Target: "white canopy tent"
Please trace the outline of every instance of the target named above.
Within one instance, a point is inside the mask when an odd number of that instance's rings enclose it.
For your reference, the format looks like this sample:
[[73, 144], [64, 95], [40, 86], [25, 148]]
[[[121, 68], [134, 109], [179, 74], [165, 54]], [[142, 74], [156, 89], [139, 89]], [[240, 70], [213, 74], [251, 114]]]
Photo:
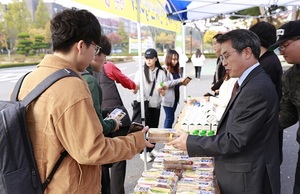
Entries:
[[167, 0], [165, 8], [168, 14], [168, 17], [179, 21], [184, 22], [204, 19], [213, 17], [218, 16], [227, 15], [234, 12], [254, 7], [264, 7], [275, 8], [279, 6], [300, 6], [300, 0], [253, 0], [249, 1], [243, 0]]
[[[168, 17], [178, 21], [182, 21], [183, 34], [184, 32], [184, 26], [186, 23], [218, 16], [232, 15], [239, 16], [234, 14], [234, 12], [254, 7], [266, 8], [270, 8], [276, 10], [280, 6], [300, 6], [300, 0], [253, 0], [249, 1], [243, 0], [160, 0], [165, 2], [165, 8]], [[269, 13], [265, 13], [265, 15], [255, 16], [260, 18], [265, 17], [270, 17]], [[183, 43], [182, 47], [184, 54], [185, 52], [184, 33], [183, 35]], [[186, 88], [184, 88], [184, 96], [186, 99]], [[281, 12], [276, 12], [272, 16], [274, 17]], [[241, 17], [255, 17], [253, 16], [248, 16], [242, 15], [244, 16], [238, 15]]]
[[[254, 7], [265, 7], [276, 8], [279, 6], [300, 6], [300, 0], [253, 0], [249, 1], [243, 0], [158, 0], [163, 7], [164, 5], [168, 17], [178, 21], [181, 21], [183, 26], [187, 22], [220, 16], [229, 15], [234, 12]], [[139, 57], [139, 68], [142, 69], [142, 59], [141, 46], [140, 45]], [[141, 45], [140, 29], [140, 25], [138, 25], [139, 43]], [[145, 110], [142, 102], [141, 104], [141, 110]], [[185, 53], [185, 44], [183, 44], [182, 48]], [[145, 118], [144, 111], [142, 111], [142, 118]], [[139, 5], [141, 0], [136, 0], [137, 4]], [[144, 163], [145, 169], [147, 169], [146, 161]], [[138, 15], [138, 23], [140, 23], [139, 14]], [[143, 89], [141, 86], [141, 94], [143, 94]], [[186, 96], [186, 88], [184, 91], [184, 96]], [[258, 17], [264, 17], [263, 15]], [[142, 86], [142, 79], [141, 84]], [[184, 33], [183, 36], [184, 39]]]

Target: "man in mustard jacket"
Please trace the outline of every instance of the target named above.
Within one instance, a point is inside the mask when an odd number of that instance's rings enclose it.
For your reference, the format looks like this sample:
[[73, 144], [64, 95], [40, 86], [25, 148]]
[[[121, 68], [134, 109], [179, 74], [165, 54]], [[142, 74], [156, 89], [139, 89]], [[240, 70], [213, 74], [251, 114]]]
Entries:
[[[69, 193], [76, 194], [98, 194], [100, 191], [100, 165], [115, 162], [132, 158], [135, 154], [140, 152], [146, 146], [151, 147], [153, 145], [146, 141], [144, 137], [147, 127], [141, 131], [123, 137], [109, 138], [105, 138], [103, 134], [103, 130], [93, 106], [92, 98], [85, 80], [75, 77], [69, 77], [59, 80], [50, 87], [36, 100], [27, 107], [26, 117], [30, 136], [32, 143], [41, 181], [44, 182], [62, 152], [66, 150], [69, 154], [63, 161], [54, 175], [52, 180], [46, 189], [44, 193], [63, 194]], [[63, 68], [67, 68], [71, 69], [79, 74], [86, 69], [89, 64], [101, 48], [98, 46], [101, 34], [101, 27], [96, 17], [88, 11], [84, 10], [66, 9], [55, 16], [51, 21], [51, 31], [54, 54], [45, 56], [36, 69], [25, 78], [20, 91], [19, 99], [22, 99], [44, 79], [49, 75], [58, 70]]]

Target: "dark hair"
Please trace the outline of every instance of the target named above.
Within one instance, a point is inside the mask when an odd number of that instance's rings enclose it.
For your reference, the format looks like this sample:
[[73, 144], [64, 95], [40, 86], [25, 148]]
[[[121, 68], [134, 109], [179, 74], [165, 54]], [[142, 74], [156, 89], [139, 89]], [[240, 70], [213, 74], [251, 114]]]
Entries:
[[266, 48], [267, 48], [272, 45], [272, 44], [276, 42], [276, 37], [277, 39], [276, 32], [276, 27], [273, 25], [267, 22], [262, 21], [257, 23], [251, 27], [250, 28], [249, 30], [253, 32], [259, 37], [261, 45], [262, 46]]
[[202, 53], [200, 49], [197, 49], [195, 55], [196, 55], [196, 59], [197, 58], [201, 57]]
[[231, 40], [232, 44], [232, 47], [239, 53], [241, 53], [245, 48], [249, 47], [254, 55], [256, 59], [259, 59], [260, 53], [260, 41], [257, 35], [254, 33], [248, 30], [242, 29], [236, 29], [238, 30], [233, 30], [226, 33], [221, 36], [216, 40], [220, 43], [222, 43]]
[[99, 46], [101, 47], [101, 50], [98, 55], [102, 55], [100, 54], [102, 53], [108, 56], [109, 55], [111, 54], [111, 50], [112, 46], [110, 41], [108, 37], [105, 35], [101, 35], [100, 40]]
[[217, 39], [224, 34], [221, 33], [219, 33], [215, 35], [214, 34], [213, 39]]
[[[150, 83], [151, 83], [149, 72], [149, 68], [146, 64], [145, 62], [144, 67], [144, 74], [147, 82]], [[163, 70], [163, 69], [160, 64], [158, 57], [157, 58], [156, 56], [157, 60], [155, 63], [155, 67], [159, 68], [158, 69], [159, 71], [159, 69]]]
[[[172, 73], [179, 73], [179, 55], [177, 51], [175, 50], [170, 49], [169, 51], [168, 49], [168, 51], [165, 58], [165, 65], [166, 65], [169, 72]], [[176, 65], [174, 66], [172, 65], [172, 61], [173, 55], [177, 56], [178, 60]]]
[[78, 10], [74, 8], [72, 9], [66, 9], [58, 13], [51, 21], [50, 27], [51, 33], [51, 37], [54, 51], [60, 51], [65, 53], [70, 51], [71, 47], [78, 41], [83, 40], [89, 47], [92, 42], [99, 45], [99, 42], [101, 34], [101, 27], [99, 22], [97, 18], [90, 12], [86, 10]]

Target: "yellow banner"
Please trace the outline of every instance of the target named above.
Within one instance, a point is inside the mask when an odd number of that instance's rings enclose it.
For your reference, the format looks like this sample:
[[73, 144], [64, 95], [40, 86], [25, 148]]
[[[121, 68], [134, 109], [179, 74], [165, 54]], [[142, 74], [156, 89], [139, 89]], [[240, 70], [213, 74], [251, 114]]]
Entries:
[[[165, 0], [141, 0], [140, 11], [140, 21], [141, 23], [159, 28], [176, 32], [180, 31], [181, 23], [177, 21], [167, 18], [166, 13], [164, 10]], [[115, 15], [124, 18], [137, 22], [138, 20], [138, 12], [137, 7], [136, 0], [73, 0], [73, 1], [107, 13]]]

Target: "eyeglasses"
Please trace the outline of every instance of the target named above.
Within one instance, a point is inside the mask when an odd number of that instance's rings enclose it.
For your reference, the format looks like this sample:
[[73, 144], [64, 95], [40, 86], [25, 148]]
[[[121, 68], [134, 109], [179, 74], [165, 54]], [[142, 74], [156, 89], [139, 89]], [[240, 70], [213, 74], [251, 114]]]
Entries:
[[230, 56], [230, 53], [236, 52], [236, 50], [228, 52], [227, 52], [223, 55], [220, 56], [220, 61], [221, 59], [222, 63], [225, 63]]
[[95, 46], [95, 55], [98, 55], [101, 51], [102, 48], [98, 45], [92, 42], [90, 43]]
[[290, 41], [283, 44], [278, 47], [279, 51], [285, 51], [288, 46], [292, 43], [300, 39], [300, 37], [295, 38], [297, 39], [291, 39]]

